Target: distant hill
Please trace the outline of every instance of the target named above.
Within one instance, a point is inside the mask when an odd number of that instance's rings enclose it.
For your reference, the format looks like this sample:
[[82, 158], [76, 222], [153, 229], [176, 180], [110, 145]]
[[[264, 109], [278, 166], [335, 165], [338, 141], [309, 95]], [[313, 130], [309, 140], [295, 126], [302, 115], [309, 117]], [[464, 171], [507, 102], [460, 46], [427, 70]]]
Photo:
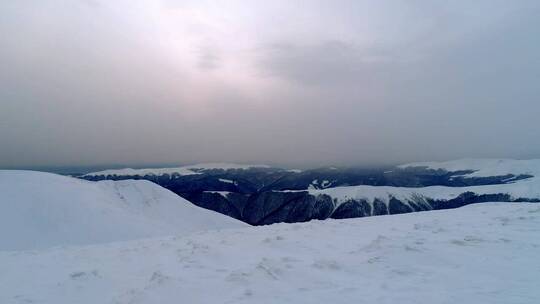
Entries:
[[153, 183], [143, 180], [109, 181], [91, 182], [44, 172], [0, 170], [0, 246], [0, 250], [33, 249], [64, 245], [76, 245], [128, 240], [149, 237], [184, 234], [202, 230], [241, 227], [246, 224], [214, 212], [202, 209], [169, 191]]

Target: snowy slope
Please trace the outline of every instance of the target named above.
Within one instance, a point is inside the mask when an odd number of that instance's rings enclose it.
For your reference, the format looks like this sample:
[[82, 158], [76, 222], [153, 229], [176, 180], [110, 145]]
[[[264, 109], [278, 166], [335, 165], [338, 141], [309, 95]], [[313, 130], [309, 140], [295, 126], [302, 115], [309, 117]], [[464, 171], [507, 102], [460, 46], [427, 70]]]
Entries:
[[88, 244], [178, 234], [183, 234], [201, 230], [235, 227], [243, 227], [243, 223], [217, 213], [196, 207], [186, 200], [169, 191], [151, 182], [140, 180], [111, 181], [91, 182], [44, 172], [0, 170], [0, 250], [43, 248], [60, 245]]
[[182, 176], [200, 174], [200, 171], [213, 170], [245, 170], [253, 168], [268, 168], [268, 165], [246, 165], [240, 164], [218, 163], [206, 163], [200, 164], [173, 168], [156, 168], [134, 169], [130, 168], [118, 169], [110, 169], [86, 174], [82, 177], [103, 176], [141, 176], [152, 175], [156, 176], [177, 174]]
[[426, 198], [446, 200], [453, 199], [466, 192], [471, 192], [477, 194], [509, 194], [512, 199], [524, 198], [533, 199], [540, 199], [540, 179], [532, 178], [508, 184], [462, 187], [433, 186], [416, 188], [383, 186], [367, 186], [363, 185], [359, 186], [340, 187], [330, 188], [319, 190], [310, 189], [309, 193], [313, 195], [326, 194], [337, 200], [338, 205], [350, 199], [364, 199], [371, 203], [376, 199], [386, 203], [393, 197], [402, 201], [415, 200], [422, 197]]
[[540, 269], [540, 205], [525, 203], [492, 203], [467, 206], [459, 209], [347, 220], [314, 221], [302, 224], [278, 224], [270, 226], [203, 232], [183, 236], [79, 247], [19, 252], [0, 252], [0, 304], [25, 303], [61, 304], [66, 303], [163, 303], [393, 303], [413, 304], [452, 303], [486, 303], [495, 304], [540, 303], [539, 277]]
[[308, 190], [313, 195], [326, 194], [335, 199], [338, 205], [351, 199], [365, 200], [372, 205], [375, 199], [387, 204], [392, 197], [404, 202], [421, 200], [423, 198], [441, 200], [448, 200], [453, 199], [464, 193], [469, 192], [479, 195], [492, 194], [508, 194], [512, 200], [523, 198], [530, 199], [540, 199], [540, 160], [481, 159], [464, 159], [445, 162], [435, 162], [415, 163], [398, 166], [402, 168], [424, 167], [435, 170], [444, 170], [449, 172], [464, 171], [474, 171], [461, 176], [468, 177], [481, 177], [515, 175], [528, 175], [532, 177], [502, 184], [462, 187], [433, 186], [413, 188], [409, 187], [375, 186], [362, 185], [358, 186], [337, 187], [319, 190], [313, 189]]
[[468, 159], [463, 159], [441, 162], [425, 162], [411, 163], [397, 166], [402, 169], [418, 167], [423, 167], [435, 170], [444, 170], [450, 172], [471, 170], [473, 173], [462, 175], [465, 177], [478, 177], [501, 176], [510, 174], [515, 175], [531, 175], [540, 177], [540, 159], [523, 160], [503, 159], [482, 159], [466, 158]]

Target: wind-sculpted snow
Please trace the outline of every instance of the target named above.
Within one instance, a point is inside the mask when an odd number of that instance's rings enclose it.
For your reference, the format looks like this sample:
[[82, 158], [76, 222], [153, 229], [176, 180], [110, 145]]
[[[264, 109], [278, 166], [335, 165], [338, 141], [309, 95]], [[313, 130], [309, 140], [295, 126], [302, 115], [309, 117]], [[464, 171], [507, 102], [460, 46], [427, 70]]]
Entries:
[[208, 229], [217, 229], [245, 226], [241, 222], [214, 212], [200, 208], [164, 188], [145, 180], [105, 181], [93, 182], [42, 172], [0, 170], [0, 250], [29, 249], [65, 245], [88, 244], [187, 233]]
[[0, 303], [82, 304], [109, 303], [128, 304], [171, 303], [293, 303], [297, 304], [342, 303], [420, 304], [445, 303], [478, 304], [540, 303], [540, 291], [538, 284], [540, 269], [540, 204], [491, 203], [472, 205], [460, 209], [346, 220], [313, 221], [308, 223], [286, 224], [216, 231], [197, 232], [189, 235], [78, 247], [60, 248], [46, 250], [0, 252]]

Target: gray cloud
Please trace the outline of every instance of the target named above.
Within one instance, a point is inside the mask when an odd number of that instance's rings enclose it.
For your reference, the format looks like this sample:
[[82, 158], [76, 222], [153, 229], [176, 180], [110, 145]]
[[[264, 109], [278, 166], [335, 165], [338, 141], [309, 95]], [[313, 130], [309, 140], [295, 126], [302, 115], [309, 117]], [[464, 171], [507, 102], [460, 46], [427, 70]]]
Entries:
[[219, 68], [221, 59], [219, 55], [219, 50], [212, 46], [201, 46], [199, 50], [197, 66], [202, 70], [213, 70]]
[[271, 76], [284, 77], [304, 84], [316, 86], [325, 86], [337, 84], [348, 85], [362, 82], [374, 72], [374, 68], [381, 66], [393, 60], [391, 56], [383, 51], [377, 52], [360, 48], [351, 43], [337, 40], [321, 41], [314, 45], [299, 45], [292, 43], [278, 43], [265, 47], [259, 63], [262, 70]]
[[48, 0], [39, 2], [13, 1], [0, 4], [0, 167], [152, 163], [187, 163], [207, 161], [264, 162], [297, 165], [396, 163], [405, 161], [467, 157], [540, 157], [538, 117], [540, 110], [540, 40], [540, 4], [536, 1], [275, 1], [167, 1], [162, 3], [146, 0], [112, 2]]

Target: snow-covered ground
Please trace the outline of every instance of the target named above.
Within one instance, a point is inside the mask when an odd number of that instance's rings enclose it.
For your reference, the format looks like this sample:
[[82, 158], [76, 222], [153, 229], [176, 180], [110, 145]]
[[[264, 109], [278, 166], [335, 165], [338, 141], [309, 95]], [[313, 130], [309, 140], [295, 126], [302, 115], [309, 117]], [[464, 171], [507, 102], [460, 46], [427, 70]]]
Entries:
[[278, 224], [270, 226], [198, 232], [188, 235], [76, 247], [62, 247], [44, 250], [0, 252], [0, 303], [90, 303], [373, 303], [486, 303], [495, 304], [540, 303], [540, 205], [524, 203], [488, 203], [449, 210], [342, 220], [315, 221], [301, 224]]
[[[49, 303], [53, 304], [76, 303], [404, 303], [540, 303], [540, 203], [482, 203], [457, 209], [397, 215], [252, 227], [225, 216], [195, 206], [166, 189], [147, 181], [110, 181], [92, 182], [47, 173], [0, 170], [0, 303]], [[540, 168], [529, 161], [487, 160], [482, 162], [463, 161], [411, 164], [452, 171], [473, 169], [471, 176], [487, 176], [511, 174], [528, 174], [534, 177], [507, 184], [469, 187], [434, 187], [412, 188], [359, 186], [309, 190], [314, 194], [327, 194], [342, 202], [349, 198], [388, 199], [392, 196], [403, 199], [420, 196], [448, 199], [467, 191], [478, 193], [507, 193], [514, 197], [540, 197]]]
[[350, 199], [363, 199], [372, 204], [375, 198], [387, 204], [391, 196], [405, 202], [423, 197], [426, 198], [446, 200], [453, 199], [465, 192], [472, 192], [479, 195], [486, 194], [509, 194], [512, 199], [524, 198], [533, 199], [540, 199], [540, 159], [526, 160], [496, 159], [463, 159], [446, 162], [436, 162], [414, 163], [399, 166], [400, 168], [419, 167], [427, 167], [435, 170], [440, 169], [450, 172], [459, 171], [474, 171], [473, 173], [462, 175], [466, 177], [481, 177], [513, 175], [528, 175], [532, 177], [503, 184], [461, 187], [434, 186], [413, 188], [409, 187], [373, 186], [366, 185], [337, 187], [322, 189], [308, 189], [312, 195], [325, 194], [335, 199], [338, 205]]
[[434, 199], [442, 199], [446, 200], [453, 199], [466, 192], [472, 192], [476, 194], [509, 194], [512, 199], [523, 198], [529, 198], [540, 199], [540, 178], [530, 178], [507, 184], [460, 187], [433, 186], [416, 188], [404, 187], [380, 186], [370, 186], [366, 185], [354, 186], [338, 187], [323, 189], [309, 189], [308, 191], [314, 195], [325, 194], [337, 200], [338, 205], [350, 199], [365, 199], [371, 204], [376, 198], [387, 204], [391, 196], [405, 202], [414, 198], [420, 198], [422, 197]]
[[524, 174], [536, 176], [540, 176], [540, 159], [521, 160], [507, 159], [483, 159], [467, 158], [465, 159], [461, 159], [442, 162], [423, 162], [411, 163], [398, 166], [398, 167], [403, 169], [417, 167], [424, 167], [436, 170], [440, 169], [450, 172], [471, 170], [475, 172], [463, 175], [465, 177], [478, 177], [501, 176], [509, 174], [517, 175]]
[[91, 182], [44, 172], [0, 170], [0, 250], [32, 249], [63, 245], [87, 244], [131, 240], [140, 238], [182, 234], [208, 229], [232, 228], [246, 226], [246, 224], [214, 212], [200, 208], [166, 189], [148, 181], [141, 180], [109, 181]]
[[232, 184], [235, 185], [238, 183], [232, 180], [219, 178], [218, 180], [221, 182], [226, 183]]

